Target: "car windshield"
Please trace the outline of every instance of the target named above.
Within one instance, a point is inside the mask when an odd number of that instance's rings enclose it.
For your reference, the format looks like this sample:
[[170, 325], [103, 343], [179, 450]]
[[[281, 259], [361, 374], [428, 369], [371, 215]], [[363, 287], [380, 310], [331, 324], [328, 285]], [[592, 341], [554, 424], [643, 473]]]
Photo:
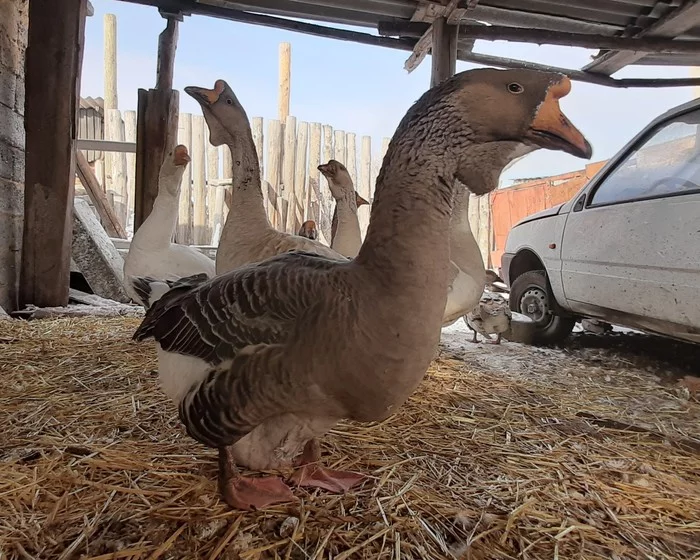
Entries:
[[649, 198], [672, 194], [680, 194], [700, 190], [700, 109], [680, 116], [661, 125], [642, 141], [640, 146], [632, 152], [605, 178], [593, 195], [592, 204], [604, 204]]

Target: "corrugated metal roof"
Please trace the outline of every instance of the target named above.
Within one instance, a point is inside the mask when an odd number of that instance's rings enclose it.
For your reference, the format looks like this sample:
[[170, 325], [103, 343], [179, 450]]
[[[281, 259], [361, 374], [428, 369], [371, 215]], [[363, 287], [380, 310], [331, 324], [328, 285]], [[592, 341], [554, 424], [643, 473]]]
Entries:
[[[458, 15], [461, 24], [484, 22], [489, 24], [520, 28], [601, 35], [609, 37], [662, 37], [700, 41], [700, 0], [477, 0], [462, 0], [450, 20], [452, 24]], [[393, 25], [393, 37], [402, 36], [395, 27], [412, 24], [414, 33], [403, 35], [416, 40], [415, 29], [426, 29], [442, 8], [442, 2], [422, 0], [125, 0], [133, 2], [155, 5], [166, 10], [211, 14], [211, 7], [216, 7], [219, 17], [227, 17], [222, 13], [230, 10], [231, 14], [244, 12], [377, 29], [386, 24]], [[606, 51], [602, 53], [583, 70], [608, 75], [629, 64], [684, 65], [700, 65], [700, 54], [654, 53]], [[462, 59], [470, 59], [466, 56], [473, 43], [464, 38]]]

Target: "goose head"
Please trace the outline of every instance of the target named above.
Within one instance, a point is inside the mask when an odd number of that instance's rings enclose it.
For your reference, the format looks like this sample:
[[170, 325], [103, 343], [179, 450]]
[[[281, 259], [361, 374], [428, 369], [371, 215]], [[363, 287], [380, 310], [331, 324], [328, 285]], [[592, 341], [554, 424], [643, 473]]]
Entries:
[[302, 224], [300, 229], [298, 235], [309, 239], [316, 240], [318, 237], [318, 232], [316, 224], [314, 220], [307, 220]]
[[182, 177], [187, 166], [191, 160], [186, 146], [182, 145], [177, 145], [166, 154], [159, 174], [159, 189], [166, 189], [169, 194], [177, 195], [180, 187]]
[[523, 69], [511, 70], [480, 68], [459, 73], [426, 92], [405, 115], [394, 136], [404, 143], [411, 142], [411, 146], [397, 146], [392, 150], [411, 151], [416, 155], [412, 158], [416, 173], [425, 165], [441, 165], [440, 174], [454, 176], [474, 194], [484, 194], [496, 188], [502, 171], [512, 161], [539, 148], [558, 150], [586, 159], [592, 157], [592, 147], [584, 136], [563, 113], [558, 102], [571, 91], [571, 80], [562, 74]]
[[320, 164], [317, 168], [327, 180], [332, 195], [335, 200], [341, 200], [352, 196], [355, 191], [351, 177], [346, 167], [341, 163], [335, 159], [331, 159], [325, 164]]
[[219, 79], [215, 82], [213, 90], [196, 86], [188, 86], [184, 88], [185, 92], [196, 100], [201, 107], [210, 132], [210, 143], [215, 146], [229, 144], [237, 137], [249, 134], [250, 127], [245, 110], [228, 84], [223, 79]]

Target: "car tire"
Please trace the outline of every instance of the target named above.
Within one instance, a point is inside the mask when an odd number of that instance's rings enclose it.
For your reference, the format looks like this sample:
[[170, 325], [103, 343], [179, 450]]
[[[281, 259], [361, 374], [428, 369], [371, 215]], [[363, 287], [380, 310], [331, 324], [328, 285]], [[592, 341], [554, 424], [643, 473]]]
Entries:
[[535, 323], [535, 332], [532, 339], [534, 344], [554, 344], [562, 341], [569, 336], [575, 324], [574, 319], [557, 315], [546, 273], [543, 269], [523, 273], [514, 280], [511, 285], [509, 300], [511, 310], [529, 316]]

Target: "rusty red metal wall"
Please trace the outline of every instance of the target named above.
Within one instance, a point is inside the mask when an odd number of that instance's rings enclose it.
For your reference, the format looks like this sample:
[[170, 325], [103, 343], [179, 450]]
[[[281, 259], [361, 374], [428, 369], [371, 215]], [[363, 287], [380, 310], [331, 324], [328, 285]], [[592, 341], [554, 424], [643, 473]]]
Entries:
[[494, 191], [490, 194], [492, 240], [491, 261], [496, 267], [500, 267], [501, 259], [508, 234], [513, 225], [527, 216], [567, 201], [589, 180], [605, 165], [606, 161], [589, 164], [585, 169], [565, 174], [520, 183], [511, 187]]

